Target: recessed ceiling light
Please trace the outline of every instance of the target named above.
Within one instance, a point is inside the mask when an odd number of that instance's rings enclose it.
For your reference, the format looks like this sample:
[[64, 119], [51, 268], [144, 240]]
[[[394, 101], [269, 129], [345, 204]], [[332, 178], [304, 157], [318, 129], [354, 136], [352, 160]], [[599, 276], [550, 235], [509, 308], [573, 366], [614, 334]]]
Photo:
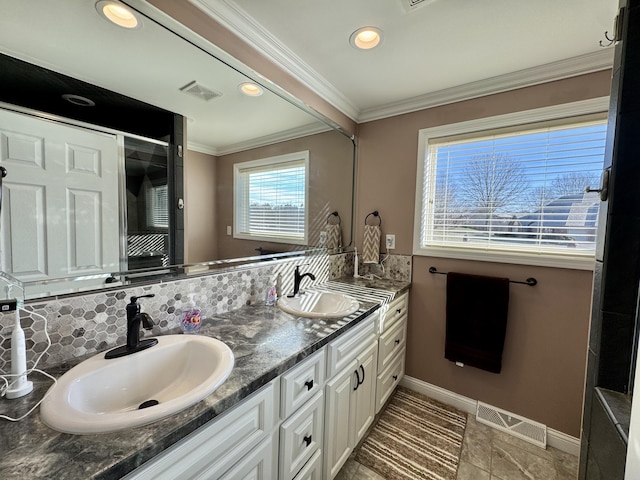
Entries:
[[238, 86], [241, 92], [248, 96], [255, 96], [253, 97], [259, 96], [263, 94], [263, 89], [258, 85], [254, 83], [250, 82], [245, 82]]
[[95, 102], [88, 98], [81, 96], [73, 94], [63, 94], [62, 97], [65, 100], [75, 105], [80, 106], [87, 107], [91, 107], [95, 106]]
[[379, 45], [382, 40], [382, 32], [379, 28], [370, 26], [366, 27], [363, 27], [353, 32], [350, 38], [350, 42], [353, 47], [366, 50], [371, 49]]
[[141, 23], [135, 13], [128, 7], [120, 2], [109, 0], [101, 0], [96, 3], [96, 8], [100, 15], [118, 26], [129, 29], [134, 29], [139, 27]]

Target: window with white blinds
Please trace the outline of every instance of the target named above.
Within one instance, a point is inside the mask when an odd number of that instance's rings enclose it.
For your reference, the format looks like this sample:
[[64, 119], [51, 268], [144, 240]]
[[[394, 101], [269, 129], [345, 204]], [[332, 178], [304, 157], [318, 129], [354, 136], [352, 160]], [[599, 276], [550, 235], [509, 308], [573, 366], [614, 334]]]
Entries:
[[234, 167], [234, 237], [267, 241], [300, 244], [307, 244], [308, 192], [308, 175], [309, 151], [304, 151], [237, 164]]
[[531, 124], [428, 138], [423, 148], [420, 206], [418, 253], [432, 254], [439, 250], [450, 253], [457, 251], [475, 252], [479, 256], [493, 253], [511, 256], [511, 263], [517, 263], [513, 257], [518, 255], [593, 258], [600, 201], [598, 193], [585, 191], [585, 187], [598, 188], [603, 167], [607, 119], [601, 114], [569, 119], [559, 119]]
[[146, 191], [147, 227], [168, 229], [169, 224], [168, 185], [161, 185], [156, 187], [149, 187]]

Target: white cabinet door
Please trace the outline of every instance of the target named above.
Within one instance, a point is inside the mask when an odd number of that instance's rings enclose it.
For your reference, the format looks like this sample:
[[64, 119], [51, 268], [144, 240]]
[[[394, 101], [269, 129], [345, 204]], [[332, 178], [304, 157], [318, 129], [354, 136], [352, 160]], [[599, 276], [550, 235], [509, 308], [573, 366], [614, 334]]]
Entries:
[[352, 419], [350, 415], [353, 389], [356, 384], [355, 377], [357, 363], [354, 359], [345, 369], [327, 383], [325, 391], [326, 402], [325, 415], [324, 471], [327, 478], [331, 479], [335, 477], [347, 460], [352, 450], [350, 435]]
[[276, 478], [277, 474], [277, 466], [278, 436], [275, 434], [263, 440], [257, 447], [244, 457], [231, 469], [221, 477], [216, 476], [208, 477], [206, 473], [197, 480], [212, 480], [218, 478], [221, 480], [271, 480]]
[[377, 375], [377, 342], [373, 342], [362, 354], [359, 355], [357, 368], [359, 384], [353, 391], [354, 400], [351, 407], [353, 419], [353, 426], [351, 444], [353, 449], [363, 437], [375, 418], [375, 407]]
[[322, 450], [317, 450], [316, 452], [303, 468], [296, 476], [294, 480], [322, 480]]
[[379, 373], [377, 378], [376, 397], [376, 413], [379, 413], [386, 402], [398, 385], [404, 374], [405, 356], [405, 351], [403, 348], [385, 370]]
[[396, 323], [379, 338], [379, 356], [377, 368], [380, 372], [386, 369], [399, 352], [405, 348], [406, 342], [406, 338], [407, 322], [405, 317]]
[[[124, 480], [196, 480], [216, 478], [243, 460], [243, 456], [256, 452], [260, 443], [265, 439], [271, 442], [270, 433], [278, 422], [279, 379], [276, 379], [244, 400], [239, 404], [178, 442], [127, 475]], [[253, 471], [265, 471], [269, 474], [269, 462], [261, 454], [242, 464], [241, 468], [248, 475]], [[278, 452], [276, 435], [274, 452]], [[277, 468], [277, 460], [272, 462]]]
[[0, 109], [0, 162], [9, 172], [3, 182], [2, 220], [0, 241], [2, 269], [23, 281], [49, 280], [62, 277], [108, 273], [120, 270], [119, 251], [118, 151], [116, 137]]
[[324, 386], [325, 376], [325, 349], [323, 348], [288, 371], [281, 376], [281, 418], [285, 419], [292, 415], [294, 412], [312, 398], [317, 392], [321, 392]]
[[295, 413], [281, 424], [280, 431], [280, 451], [279, 480], [292, 480], [317, 450], [322, 449], [323, 439], [323, 410], [324, 398], [322, 392], [318, 392], [314, 398], [310, 400]]

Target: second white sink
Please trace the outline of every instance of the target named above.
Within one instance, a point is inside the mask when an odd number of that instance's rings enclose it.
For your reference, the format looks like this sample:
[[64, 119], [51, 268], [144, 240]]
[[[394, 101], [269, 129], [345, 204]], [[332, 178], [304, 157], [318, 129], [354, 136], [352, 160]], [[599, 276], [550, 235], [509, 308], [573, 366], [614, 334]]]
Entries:
[[41, 405], [41, 420], [53, 429], [67, 433], [83, 434], [107, 432], [148, 424], [193, 405], [215, 391], [228, 377], [234, 365], [234, 355], [226, 344], [216, 339], [199, 335], [169, 335], [157, 337], [158, 344], [145, 350], [114, 359], [104, 359], [104, 351], [77, 365], [62, 376]]
[[285, 296], [281, 297], [278, 301], [279, 308], [288, 313], [302, 317], [315, 318], [343, 317], [351, 314], [358, 310], [359, 306], [359, 302], [354, 298], [340, 293], [332, 292], [322, 292], [308, 291], [303, 294], [292, 298]]

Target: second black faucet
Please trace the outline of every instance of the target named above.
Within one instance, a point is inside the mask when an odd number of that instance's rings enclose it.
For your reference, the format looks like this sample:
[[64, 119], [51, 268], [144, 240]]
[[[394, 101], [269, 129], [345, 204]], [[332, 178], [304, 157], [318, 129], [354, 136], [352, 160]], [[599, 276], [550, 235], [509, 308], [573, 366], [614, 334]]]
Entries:
[[293, 293], [288, 295], [289, 298], [293, 298], [300, 293], [300, 286], [301, 282], [305, 277], [309, 277], [313, 282], [316, 278], [315, 275], [309, 272], [302, 274], [300, 273], [299, 268], [303, 265], [299, 265], [295, 267], [294, 276], [294, 284]]

